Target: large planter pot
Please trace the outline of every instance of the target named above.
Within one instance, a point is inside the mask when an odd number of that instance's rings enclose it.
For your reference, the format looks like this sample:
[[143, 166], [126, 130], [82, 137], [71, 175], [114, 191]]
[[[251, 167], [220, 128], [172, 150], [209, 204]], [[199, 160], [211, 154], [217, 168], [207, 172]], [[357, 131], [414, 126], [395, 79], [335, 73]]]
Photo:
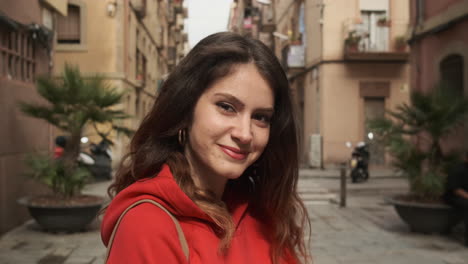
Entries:
[[424, 203], [409, 201], [407, 201], [398, 196], [387, 198], [388, 202], [393, 205], [396, 211], [401, 218], [409, 227], [411, 231], [421, 233], [446, 233], [461, 220], [461, 216], [455, 209], [448, 205], [441, 203]]
[[87, 226], [94, 220], [103, 204], [104, 204], [104, 197], [87, 195], [90, 201], [89, 203], [69, 204], [59, 204], [61, 203], [53, 204], [41, 204], [34, 201], [36, 197], [24, 197], [18, 200], [18, 203], [27, 207], [32, 218], [43, 228], [47, 231], [54, 232], [73, 232], [84, 231]]

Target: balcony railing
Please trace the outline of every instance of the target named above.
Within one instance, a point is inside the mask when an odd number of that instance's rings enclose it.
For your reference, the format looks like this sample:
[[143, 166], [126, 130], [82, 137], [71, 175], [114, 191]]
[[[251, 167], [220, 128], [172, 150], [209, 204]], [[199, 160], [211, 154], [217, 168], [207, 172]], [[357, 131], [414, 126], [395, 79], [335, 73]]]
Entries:
[[167, 55], [168, 63], [169, 65], [173, 65], [175, 64], [176, 56], [176, 51], [177, 53], [176, 47], [172, 46], [169, 46], [167, 50]]
[[305, 46], [301, 44], [297, 45], [290, 45], [287, 56], [287, 66], [290, 68], [298, 68], [305, 67]]
[[178, 31], [183, 30], [184, 28], [184, 17], [182, 13], [178, 13], [176, 16], [176, 25], [175, 30]]
[[134, 10], [136, 15], [139, 19], [143, 19], [146, 15], [147, 7], [146, 0], [132, 0], [131, 2], [133, 9]]
[[167, 22], [170, 24], [171, 24], [175, 23], [176, 15], [175, 9], [171, 1], [168, 1], [167, 10], [167, 15], [166, 13], [167, 18]]
[[406, 50], [406, 43], [402, 42], [402, 37], [397, 37], [393, 39], [389, 38], [389, 26], [380, 27], [369, 32], [361, 28], [359, 24], [349, 26], [345, 27], [345, 32], [347, 32], [344, 41], [344, 57], [346, 60], [365, 61], [389, 61], [402, 62], [408, 60], [408, 53]]
[[275, 31], [276, 30], [276, 26], [274, 16], [274, 11], [272, 5], [261, 5], [259, 9], [260, 9], [261, 18], [260, 19], [260, 31], [263, 32], [271, 33]]

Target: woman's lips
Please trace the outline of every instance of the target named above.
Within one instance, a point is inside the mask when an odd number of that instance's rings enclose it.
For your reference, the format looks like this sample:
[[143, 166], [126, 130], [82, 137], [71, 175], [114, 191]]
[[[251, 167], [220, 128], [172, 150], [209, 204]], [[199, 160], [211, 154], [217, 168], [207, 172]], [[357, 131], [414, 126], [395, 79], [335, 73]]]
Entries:
[[238, 160], [244, 160], [247, 156], [249, 152], [243, 151], [239, 150], [241, 149], [233, 148], [228, 146], [220, 145], [222, 151], [232, 158]]

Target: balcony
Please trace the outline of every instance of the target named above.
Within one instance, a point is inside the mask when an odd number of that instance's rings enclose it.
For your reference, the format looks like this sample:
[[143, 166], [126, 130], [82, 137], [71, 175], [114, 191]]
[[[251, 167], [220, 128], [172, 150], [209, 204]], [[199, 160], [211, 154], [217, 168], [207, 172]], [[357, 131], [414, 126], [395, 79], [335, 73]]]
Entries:
[[143, 19], [146, 15], [146, 0], [133, 0], [131, 1], [132, 7], [136, 15], [139, 19]]
[[301, 44], [297, 44], [293, 45], [290, 45], [288, 50], [287, 57], [287, 67], [290, 68], [301, 68], [305, 67], [305, 46]]
[[292, 44], [283, 48], [281, 54], [281, 64], [285, 70], [289, 72], [293, 72], [296, 70], [300, 70], [305, 67], [305, 47], [306, 46], [301, 43], [292, 43]]
[[274, 18], [274, 11], [272, 5], [262, 5], [259, 7], [260, 13], [259, 26], [260, 32], [271, 33], [275, 31], [276, 30], [276, 26]]
[[360, 61], [364, 62], [369, 61], [395, 62], [407, 62], [409, 54], [405, 51], [393, 51], [375, 52], [355, 51], [345, 50], [345, 54], [344, 59], [350, 61]]
[[395, 48], [391, 49], [387, 47], [383, 49], [373, 49], [368, 46], [364, 45], [360, 42], [358, 45], [350, 44], [345, 44], [344, 55], [344, 59], [350, 61], [370, 61], [393, 62], [405, 62], [408, 60], [409, 54], [405, 47], [399, 48]]
[[175, 46], [169, 46], [167, 50], [167, 59], [169, 67], [174, 65], [176, 61], [176, 57], [177, 51]]
[[172, 5], [170, 1], [167, 7], [167, 14], [166, 12], [167, 22], [170, 24], [174, 24], [176, 19], [176, 14], [174, 6]]
[[173, 3], [174, 11], [176, 14], [181, 13], [185, 12], [184, 11], [184, 10], [183, 6], [182, 1], [177, 1]]
[[344, 59], [350, 61], [369, 61], [392, 62], [407, 62], [409, 55], [405, 40], [403, 36], [396, 37], [392, 39], [389, 38], [390, 35], [389, 30], [391, 24], [387, 23], [382, 26], [380, 22], [373, 26], [369, 26], [369, 23], [366, 24], [355, 24], [345, 27], [345, 31], [347, 33], [344, 39]]
[[184, 17], [182, 13], [178, 13], [176, 16], [175, 30], [178, 31], [183, 30], [184, 28]]

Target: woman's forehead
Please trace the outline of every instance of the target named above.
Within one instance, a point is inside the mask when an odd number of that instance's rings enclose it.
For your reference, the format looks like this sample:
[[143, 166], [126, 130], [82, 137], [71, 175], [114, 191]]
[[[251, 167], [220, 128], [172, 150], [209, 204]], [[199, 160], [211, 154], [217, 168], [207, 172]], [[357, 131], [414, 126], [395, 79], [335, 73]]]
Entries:
[[273, 91], [269, 84], [258, 71], [257, 67], [253, 64], [244, 64], [236, 67], [226, 76], [216, 81], [203, 93], [212, 95], [219, 94], [229, 94], [241, 100], [245, 100], [251, 98], [258, 100], [265, 101], [273, 106]]

